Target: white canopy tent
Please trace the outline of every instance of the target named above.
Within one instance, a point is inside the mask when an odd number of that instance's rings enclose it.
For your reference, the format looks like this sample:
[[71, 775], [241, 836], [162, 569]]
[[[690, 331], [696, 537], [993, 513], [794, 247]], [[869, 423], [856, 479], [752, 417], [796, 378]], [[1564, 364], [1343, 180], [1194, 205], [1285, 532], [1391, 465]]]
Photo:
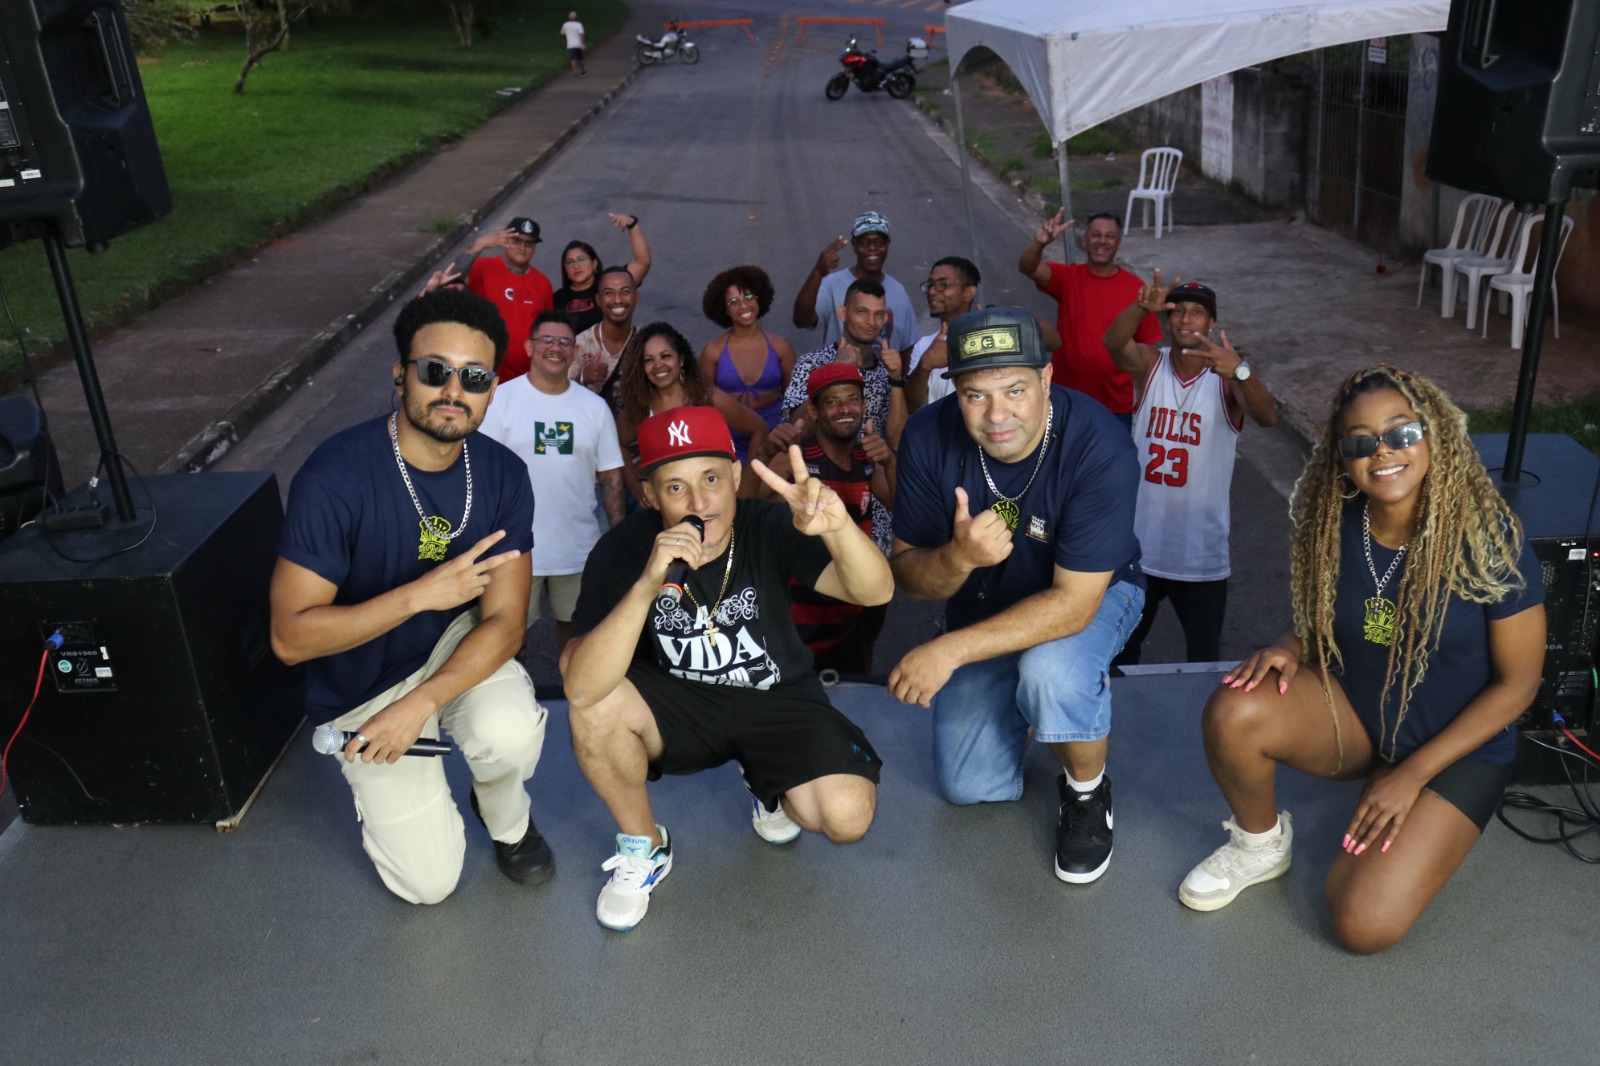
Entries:
[[1056, 147], [1063, 205], [1072, 213], [1064, 141], [1119, 114], [1240, 68], [1298, 53], [1364, 39], [1443, 30], [1448, 20], [1449, 0], [1053, 0], [974, 0], [948, 10], [946, 32], [969, 228], [972, 221], [958, 74], [967, 59], [992, 53], [1005, 62], [1027, 92]]

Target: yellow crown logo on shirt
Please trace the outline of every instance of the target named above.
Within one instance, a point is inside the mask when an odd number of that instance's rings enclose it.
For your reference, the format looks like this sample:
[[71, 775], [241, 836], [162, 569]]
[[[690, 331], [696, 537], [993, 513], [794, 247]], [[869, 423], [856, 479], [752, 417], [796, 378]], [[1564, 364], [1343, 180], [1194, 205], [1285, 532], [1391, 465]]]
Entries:
[[971, 358], [988, 354], [1020, 351], [1019, 331], [1014, 327], [1005, 326], [980, 329], [967, 334], [961, 339], [961, 353], [964, 358]]

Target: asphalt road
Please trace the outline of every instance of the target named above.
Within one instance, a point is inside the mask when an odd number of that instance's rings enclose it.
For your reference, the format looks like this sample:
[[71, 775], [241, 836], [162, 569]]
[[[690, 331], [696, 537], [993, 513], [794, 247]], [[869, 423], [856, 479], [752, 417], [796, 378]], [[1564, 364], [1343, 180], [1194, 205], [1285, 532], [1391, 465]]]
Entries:
[[[790, 338], [799, 353], [816, 347], [816, 336], [791, 327], [787, 308], [820, 249], [865, 208], [880, 210], [892, 221], [893, 241], [887, 269], [913, 291], [936, 259], [949, 254], [972, 255], [963, 212], [960, 176], [950, 141], [910, 105], [853, 91], [834, 104], [821, 94], [851, 27], [812, 27], [798, 44], [792, 21], [779, 30], [768, 20], [756, 46], [735, 28], [695, 32], [703, 60], [692, 67], [675, 62], [648, 70], [490, 220], [490, 225], [523, 213], [540, 221], [545, 237], [534, 264], [557, 280], [559, 251], [569, 238], [587, 239], [607, 258], [624, 258], [627, 243], [605, 220], [606, 210], [638, 214], [651, 242], [656, 264], [641, 290], [638, 323], [667, 319], [699, 346], [719, 331], [698, 310], [703, 286], [717, 271], [744, 262], [761, 264], [779, 292], [766, 326]], [[1236, 566], [1223, 654], [1242, 655], [1279, 632], [1287, 617], [1287, 490], [1302, 460], [1296, 440], [1286, 432], [1251, 430], [1244, 435], [1235, 479], [1232, 551]], [[390, 410], [393, 312], [376, 321], [281, 409], [233, 450], [219, 469], [273, 469], [283, 489], [314, 446], [345, 425]], [[972, 199], [985, 300], [1052, 314], [1054, 306], [1012, 267], [1035, 224], [1010, 190], [981, 177]], [[886, 672], [905, 650], [935, 633], [937, 606], [897, 600], [876, 655], [876, 668]], [[884, 56], [898, 54], [902, 39], [931, 18], [922, 8], [834, 2], [808, 5], [803, 14], [886, 16]], [[1181, 633], [1168, 612], [1146, 645], [1146, 664], [1182, 659]], [[530, 638], [528, 662], [538, 684], [557, 684], [547, 621]], [[683, 10], [686, 18], [736, 17], [737, 5], [701, 2]]]

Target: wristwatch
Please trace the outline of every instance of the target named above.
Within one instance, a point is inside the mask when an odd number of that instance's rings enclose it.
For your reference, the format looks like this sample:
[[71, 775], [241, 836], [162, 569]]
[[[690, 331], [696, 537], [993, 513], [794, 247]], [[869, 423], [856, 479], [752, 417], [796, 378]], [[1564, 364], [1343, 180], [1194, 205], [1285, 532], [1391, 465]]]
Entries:
[[1234, 372], [1233, 379], [1239, 381], [1245, 381], [1249, 379], [1252, 373], [1252, 369], [1248, 361], [1241, 359]]
[[902, 389], [906, 387], [906, 378], [903, 376], [897, 379], [893, 377], [886, 377], [887, 384], [893, 388]]

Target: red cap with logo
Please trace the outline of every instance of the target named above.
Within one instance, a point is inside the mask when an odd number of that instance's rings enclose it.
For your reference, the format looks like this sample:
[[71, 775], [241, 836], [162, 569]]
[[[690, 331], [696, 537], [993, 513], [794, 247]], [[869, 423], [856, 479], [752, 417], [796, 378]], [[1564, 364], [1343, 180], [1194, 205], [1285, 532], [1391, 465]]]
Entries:
[[663, 463], [696, 456], [720, 456], [734, 461], [735, 452], [730, 430], [722, 414], [713, 407], [684, 406], [650, 416], [639, 427], [637, 436], [641, 474], [646, 474]]
[[821, 365], [811, 371], [807, 381], [807, 391], [808, 399], [814, 399], [818, 393], [829, 386], [843, 382], [853, 383], [864, 388], [864, 381], [857, 367], [850, 364], [834, 362]]

